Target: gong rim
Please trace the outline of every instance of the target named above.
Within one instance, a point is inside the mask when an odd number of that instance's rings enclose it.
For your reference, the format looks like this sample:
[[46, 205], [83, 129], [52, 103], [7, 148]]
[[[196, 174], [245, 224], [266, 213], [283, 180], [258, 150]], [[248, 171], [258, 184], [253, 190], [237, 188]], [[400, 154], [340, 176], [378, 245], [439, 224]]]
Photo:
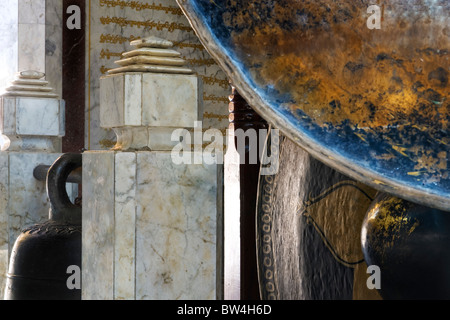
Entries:
[[377, 190], [395, 195], [409, 201], [446, 211], [450, 209], [450, 195], [445, 190], [428, 188], [419, 184], [411, 184], [400, 177], [389, 176], [384, 172], [380, 172], [358, 163], [357, 159], [346, 157], [330, 147], [322, 144], [314, 137], [310, 136], [307, 132], [300, 130], [294, 119], [263, 98], [250, 76], [245, 74], [243, 67], [238, 67], [241, 62], [236, 61], [208, 27], [194, 0], [176, 0], [200, 40], [208, 52], [216, 61], [244, 98], [255, 110], [259, 115], [276, 128], [280, 129], [282, 133], [320, 161], [334, 169]]

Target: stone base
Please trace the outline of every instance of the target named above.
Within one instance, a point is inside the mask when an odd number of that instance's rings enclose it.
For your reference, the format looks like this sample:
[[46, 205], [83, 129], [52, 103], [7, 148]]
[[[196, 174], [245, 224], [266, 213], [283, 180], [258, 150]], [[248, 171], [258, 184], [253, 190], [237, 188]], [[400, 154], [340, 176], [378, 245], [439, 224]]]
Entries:
[[49, 98], [13, 97], [3, 96], [0, 99], [0, 133], [3, 135], [0, 138], [0, 151], [22, 151], [33, 152], [46, 151], [50, 153], [61, 151], [61, 139], [65, 134], [65, 100]]
[[222, 289], [221, 242], [222, 214], [222, 167], [215, 165], [173, 165], [170, 152], [151, 152], [147, 151], [133, 152], [99, 151], [83, 153], [83, 232], [82, 297], [86, 300], [105, 300], [120, 299], [143, 300], [208, 300], [220, 298]]

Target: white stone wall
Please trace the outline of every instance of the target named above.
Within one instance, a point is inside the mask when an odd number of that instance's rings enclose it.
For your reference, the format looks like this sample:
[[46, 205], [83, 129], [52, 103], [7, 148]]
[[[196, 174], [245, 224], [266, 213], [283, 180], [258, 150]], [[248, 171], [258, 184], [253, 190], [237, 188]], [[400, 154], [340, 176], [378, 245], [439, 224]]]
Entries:
[[157, 300], [173, 300], [178, 299], [197, 300], [216, 299], [220, 294], [220, 285], [217, 280], [221, 258], [217, 253], [221, 244], [217, 239], [222, 213], [222, 167], [215, 165], [173, 165], [170, 152], [123, 152], [100, 151], [85, 153], [83, 157], [83, 182], [90, 181], [83, 188], [83, 249], [82, 286], [83, 299], [107, 300], [118, 299]]

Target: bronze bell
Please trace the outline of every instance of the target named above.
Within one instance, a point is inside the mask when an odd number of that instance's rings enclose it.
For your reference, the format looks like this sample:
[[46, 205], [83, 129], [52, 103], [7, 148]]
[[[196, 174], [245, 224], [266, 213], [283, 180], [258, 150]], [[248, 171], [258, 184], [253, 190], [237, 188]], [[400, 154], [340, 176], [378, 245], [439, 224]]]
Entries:
[[47, 191], [51, 206], [49, 213], [49, 220], [44, 223], [35, 225], [24, 229], [15, 242], [11, 256], [9, 270], [7, 277], [5, 293], [5, 300], [81, 300], [81, 278], [78, 285], [70, 279], [74, 272], [79, 271], [77, 275], [81, 277], [81, 217], [82, 211], [81, 207], [72, 203], [69, 198], [66, 191], [66, 182], [69, 175], [72, 171], [82, 166], [82, 154], [65, 154], [58, 159], [54, 163], [50, 168], [47, 175]]

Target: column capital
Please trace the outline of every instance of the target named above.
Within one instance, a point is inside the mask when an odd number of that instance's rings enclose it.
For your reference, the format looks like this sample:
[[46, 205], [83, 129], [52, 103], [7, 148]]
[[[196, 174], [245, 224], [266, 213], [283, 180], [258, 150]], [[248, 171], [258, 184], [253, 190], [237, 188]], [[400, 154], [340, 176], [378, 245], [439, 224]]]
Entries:
[[54, 88], [48, 87], [48, 81], [44, 80], [45, 74], [40, 72], [32, 71], [24, 71], [18, 73], [10, 85], [0, 97], [0, 128], [1, 136], [0, 143], [1, 151], [37, 151], [58, 152], [61, 148], [61, 137], [65, 135], [64, 123], [65, 113], [65, 102], [52, 92]]
[[184, 67], [185, 62], [177, 51], [168, 48], [174, 45], [169, 41], [153, 37], [144, 39], [138, 40], [131, 43], [136, 49], [124, 53], [121, 60], [115, 61], [120, 67], [108, 71], [108, 75], [101, 78], [100, 87], [100, 116], [101, 126], [106, 129], [113, 129], [117, 136], [118, 140], [115, 150], [141, 149], [149, 149], [155, 151], [170, 151], [177, 142], [171, 142], [171, 133], [177, 129], [189, 129], [194, 127], [196, 121], [201, 121], [203, 116], [202, 81], [192, 70]]

